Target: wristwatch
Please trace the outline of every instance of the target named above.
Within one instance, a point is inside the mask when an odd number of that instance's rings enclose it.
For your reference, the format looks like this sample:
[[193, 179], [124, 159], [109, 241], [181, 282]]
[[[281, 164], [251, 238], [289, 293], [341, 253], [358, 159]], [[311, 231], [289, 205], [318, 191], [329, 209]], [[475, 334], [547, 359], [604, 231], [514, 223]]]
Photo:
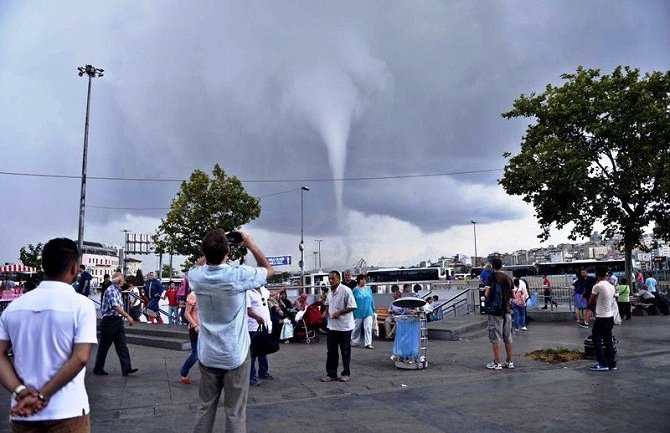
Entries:
[[37, 395], [38, 400], [46, 404], [48, 401], [48, 399], [40, 392], [38, 392]]
[[18, 401], [19, 394], [23, 391], [27, 389], [26, 385], [20, 384], [15, 389], [12, 394], [12, 398], [17, 401]]

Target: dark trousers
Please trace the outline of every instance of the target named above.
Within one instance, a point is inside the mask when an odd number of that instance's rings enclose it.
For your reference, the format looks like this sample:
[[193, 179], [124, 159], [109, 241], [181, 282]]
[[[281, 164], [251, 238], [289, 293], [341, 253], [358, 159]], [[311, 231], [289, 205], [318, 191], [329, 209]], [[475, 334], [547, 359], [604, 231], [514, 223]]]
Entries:
[[116, 352], [119, 358], [122, 373], [129, 371], [132, 367], [129, 352], [126, 343], [126, 337], [122, 318], [118, 316], [103, 317], [100, 326], [100, 339], [98, 347], [94, 369], [95, 372], [103, 372], [107, 354], [113, 342], [114, 343]]
[[133, 318], [133, 320], [138, 322], [140, 321], [141, 313], [141, 308], [139, 305], [134, 307], [130, 307], [128, 311], [129, 315]]
[[82, 415], [82, 416], [71, 418], [55, 420], [33, 421], [11, 421], [11, 429], [12, 433], [41, 433], [45, 432], [52, 433], [69, 433], [73, 432], [82, 433], [86, 433], [90, 432], [90, 419], [89, 415]]
[[611, 368], [616, 366], [612, 335], [612, 331], [614, 323], [614, 317], [609, 317], [605, 318], [601, 317], [597, 317], [594, 322], [592, 333], [592, 336], [596, 357], [599, 364], [604, 365]]
[[[258, 376], [263, 377], [269, 375], [269, 365], [267, 355], [262, 356], [258, 357], [251, 356], [250, 376], [250, 380], [257, 380]], [[250, 337], [254, 336], [256, 332], [250, 332]], [[257, 372], [256, 365], [257, 360], [258, 362], [258, 370]]]
[[347, 331], [328, 330], [327, 337], [327, 354], [326, 371], [328, 376], [332, 378], [337, 378], [337, 369], [339, 361], [339, 357], [338, 348], [342, 356], [342, 363], [343, 367], [342, 374], [344, 376], [350, 376], [351, 342], [351, 330]]
[[630, 320], [632, 316], [631, 315], [631, 303], [629, 302], [617, 302], [621, 318], [624, 319], [624, 317], [628, 320]]

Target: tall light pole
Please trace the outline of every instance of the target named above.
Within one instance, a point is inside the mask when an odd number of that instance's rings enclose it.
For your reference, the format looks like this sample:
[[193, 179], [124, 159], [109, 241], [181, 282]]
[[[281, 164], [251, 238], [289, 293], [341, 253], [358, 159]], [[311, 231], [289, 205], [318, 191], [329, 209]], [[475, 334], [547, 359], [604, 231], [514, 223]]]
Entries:
[[80, 253], [83, 251], [84, 231], [85, 209], [86, 182], [87, 164], [88, 137], [89, 125], [90, 103], [92, 78], [97, 77], [102, 77], [104, 71], [103, 69], [99, 69], [91, 65], [87, 65], [82, 67], [78, 67], [78, 73], [79, 77], [86, 75], [88, 76], [88, 86], [86, 112], [85, 120], [84, 141], [82, 171], [81, 184], [80, 207], [79, 217], [78, 238], [78, 246]]
[[300, 190], [301, 196], [301, 204], [300, 223], [301, 235], [299, 247], [301, 258], [299, 263], [301, 271], [301, 285], [303, 286], [305, 285], [304, 276], [304, 247], [305, 249], [304, 242], [304, 192], [309, 191], [309, 187], [305, 186], [301, 186]]
[[[473, 220], [471, 220], [471, 222], [473, 225], [474, 240], [475, 258], [475, 262], [478, 262], [477, 243], [476, 231], [476, 227], [477, 221]], [[475, 266], [478, 264], [476, 263], [472, 265]]]
[[124, 229], [120, 231], [124, 233], [124, 243], [122, 248], [123, 254], [120, 255], [121, 264], [122, 270], [124, 276], [127, 276], [127, 272], [128, 270], [126, 256], [127, 252], [126, 248], [128, 244], [128, 234], [132, 231], [128, 229]]
[[321, 258], [321, 242], [323, 242], [323, 239], [315, 239], [314, 241], [318, 243], [318, 259], [319, 257], [318, 265], [318, 269], [320, 270], [322, 269]]
[[317, 267], [317, 256], [318, 252], [317, 251], [313, 251], [314, 257], [314, 261], [315, 265], [314, 268], [316, 271]]

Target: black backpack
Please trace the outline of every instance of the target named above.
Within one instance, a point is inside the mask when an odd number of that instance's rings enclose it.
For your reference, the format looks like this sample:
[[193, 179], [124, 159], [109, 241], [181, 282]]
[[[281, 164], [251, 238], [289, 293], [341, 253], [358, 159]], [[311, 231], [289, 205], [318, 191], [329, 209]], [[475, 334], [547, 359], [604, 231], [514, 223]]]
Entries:
[[485, 301], [484, 310], [486, 314], [497, 316], [502, 316], [504, 311], [503, 304], [504, 306], [504, 301], [503, 290], [500, 284], [496, 281], [495, 276], [495, 271], [493, 271], [489, 278], [488, 284], [489, 288], [488, 296]]

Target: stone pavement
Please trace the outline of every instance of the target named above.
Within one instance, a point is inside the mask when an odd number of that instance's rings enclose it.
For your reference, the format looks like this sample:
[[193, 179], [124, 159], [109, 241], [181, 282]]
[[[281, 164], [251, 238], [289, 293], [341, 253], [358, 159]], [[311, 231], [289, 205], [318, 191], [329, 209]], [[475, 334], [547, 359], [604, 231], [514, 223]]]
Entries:
[[[385, 341], [374, 341], [375, 351], [354, 347], [352, 357], [352, 380], [348, 383], [318, 381], [324, 373], [326, 353], [325, 338], [318, 344], [291, 343], [270, 357], [270, 367], [275, 379], [250, 390], [248, 416], [248, 432], [318, 432], [322, 433], [385, 432], [638, 432], [670, 432], [670, 412], [667, 408], [667, 397], [670, 393], [670, 317], [637, 317], [614, 329], [619, 342], [619, 371], [593, 373], [587, 369], [594, 361], [582, 360], [560, 365], [552, 365], [515, 356], [516, 370], [489, 371], [483, 366], [491, 359], [489, 342], [483, 333], [463, 341], [429, 341], [429, 368], [422, 371], [398, 370], [389, 359], [392, 344]], [[137, 375], [122, 378], [115, 353], [110, 351], [106, 369], [111, 376], [101, 377], [90, 375], [93, 357], [88, 369], [87, 383], [92, 409], [92, 432], [122, 431], [130, 433], [189, 432], [196, 407], [199, 376], [197, 365], [192, 371], [193, 385], [185, 386], [180, 383], [178, 369], [188, 353], [136, 346], [130, 346], [134, 366], [140, 369]], [[531, 322], [528, 331], [515, 336], [514, 350], [518, 355], [541, 348], [560, 347], [583, 350], [583, 341], [589, 331], [576, 326], [574, 322]], [[220, 408], [216, 431], [223, 433], [222, 412]], [[1, 421], [0, 432], [10, 431], [8, 421]]]

